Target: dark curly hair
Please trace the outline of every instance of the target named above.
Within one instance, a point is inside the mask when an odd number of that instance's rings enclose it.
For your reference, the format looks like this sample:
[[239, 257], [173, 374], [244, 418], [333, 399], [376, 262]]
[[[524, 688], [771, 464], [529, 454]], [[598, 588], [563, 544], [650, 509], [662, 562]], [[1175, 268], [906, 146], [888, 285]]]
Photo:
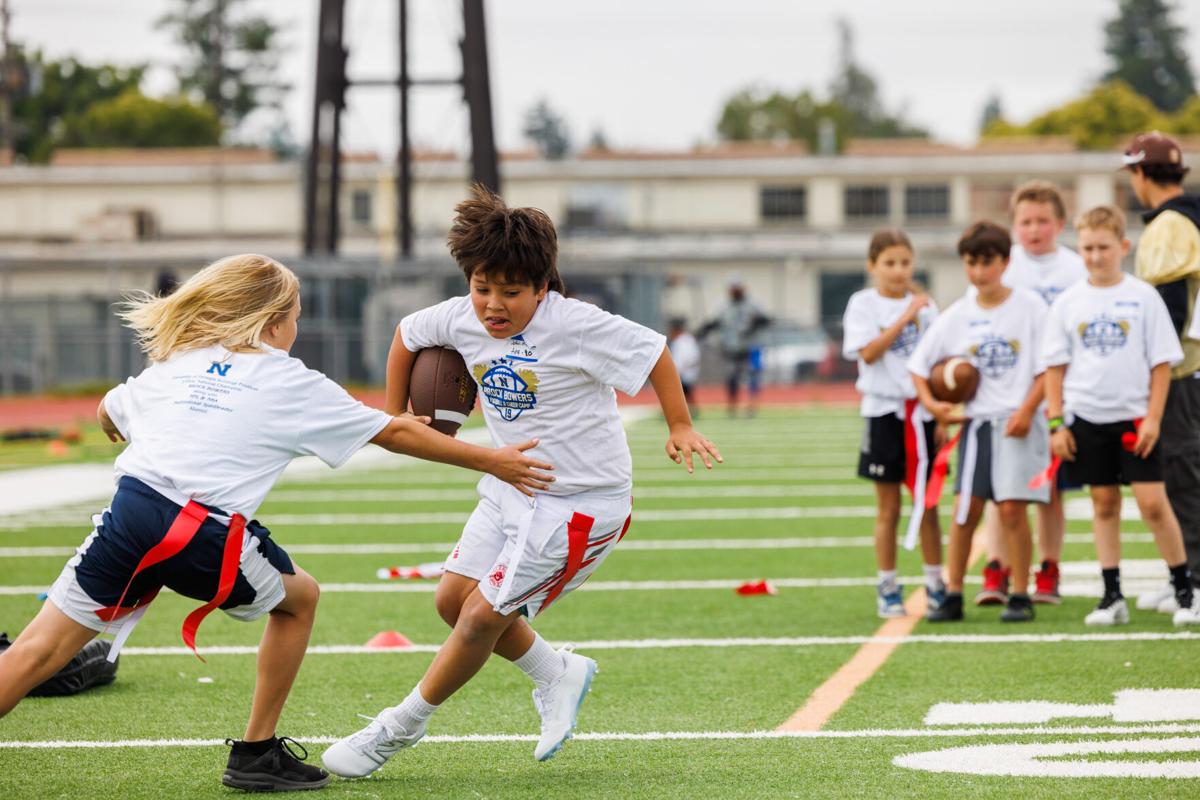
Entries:
[[455, 207], [456, 214], [447, 239], [449, 250], [468, 280], [477, 275], [515, 284], [527, 284], [539, 289], [543, 287], [565, 294], [565, 286], [557, 270], [557, 234], [552, 222], [546, 213], [539, 209], [527, 207], [509, 208], [500, 196], [479, 183], [472, 186], [472, 196]]

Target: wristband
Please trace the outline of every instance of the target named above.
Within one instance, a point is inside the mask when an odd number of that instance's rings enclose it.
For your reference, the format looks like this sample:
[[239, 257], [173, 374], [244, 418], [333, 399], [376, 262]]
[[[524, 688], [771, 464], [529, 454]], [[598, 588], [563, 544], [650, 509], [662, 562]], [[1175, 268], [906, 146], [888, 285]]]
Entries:
[[1049, 431], [1052, 434], [1064, 426], [1064, 420], [1062, 416], [1057, 416], [1049, 419], [1048, 423]]

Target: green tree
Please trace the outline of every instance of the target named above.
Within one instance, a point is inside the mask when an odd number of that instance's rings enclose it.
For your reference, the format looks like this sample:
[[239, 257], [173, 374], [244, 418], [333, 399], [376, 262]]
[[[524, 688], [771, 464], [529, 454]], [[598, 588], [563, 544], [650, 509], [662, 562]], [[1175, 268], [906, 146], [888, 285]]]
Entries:
[[523, 134], [534, 143], [543, 157], [553, 160], [564, 158], [571, 149], [569, 129], [563, 117], [556, 112], [545, 99], [541, 99], [524, 114]]
[[177, 43], [183, 47], [186, 57], [174, 68], [180, 91], [196, 100], [202, 99], [215, 109], [227, 130], [235, 130], [254, 112], [261, 108], [273, 109], [278, 113], [290, 87], [278, 78], [279, 64], [284, 45], [280, 27], [268, 17], [248, 11], [245, 7], [248, 0], [173, 0], [174, 8], [158, 20], [158, 27], [172, 32]]
[[106, 64], [88, 66], [71, 58], [48, 61], [40, 51], [29, 54], [18, 48], [15, 56], [24, 87], [13, 103], [14, 151], [19, 158], [35, 163], [47, 163], [63, 131], [66, 119], [82, 112], [94, 103], [113, 99], [130, 90], [136, 90], [146, 69], [144, 65], [122, 67]]
[[194, 104], [185, 98], [162, 100], [147, 97], [131, 87], [118, 97], [93, 103], [82, 111], [65, 118], [60, 144], [71, 147], [179, 147], [216, 146], [220, 142], [221, 124], [214, 110], [210, 106]]
[[855, 60], [852, 29], [846, 20], [838, 20], [840, 44], [839, 68], [829, 87], [830, 99], [822, 100], [809, 89], [803, 89], [794, 94], [757, 87], [741, 89], [724, 103], [717, 125], [717, 132], [724, 140], [763, 140], [786, 139], [804, 141], [814, 151], [820, 150], [819, 131], [823, 119], [834, 124], [838, 150], [851, 137], [879, 138], [928, 136], [927, 131], [904, 120], [903, 113], [888, 113], [879, 95], [878, 82]]
[[1140, 95], [1124, 82], [1114, 81], [1098, 85], [1086, 95], [1040, 115], [1024, 125], [1013, 125], [1002, 119], [993, 120], [982, 133], [985, 138], [999, 138], [1015, 136], [1068, 136], [1080, 149], [1091, 150], [1109, 149], [1131, 134], [1156, 128], [1170, 130], [1172, 120], [1161, 114], [1149, 100]]
[[980, 126], [981, 133], [986, 130], [994, 122], [998, 120], [1003, 120], [1003, 110], [1001, 98], [997, 93], [993, 93], [987, 99], [981, 113]]
[[1117, 17], [1105, 24], [1106, 45], [1104, 50], [1112, 60], [1112, 66], [1104, 77], [1105, 81], [1122, 80], [1163, 111], [1176, 111], [1196, 91], [1192, 72], [1184, 43], [1186, 30], [1172, 21], [1174, 6], [1166, 0], [1119, 0]]

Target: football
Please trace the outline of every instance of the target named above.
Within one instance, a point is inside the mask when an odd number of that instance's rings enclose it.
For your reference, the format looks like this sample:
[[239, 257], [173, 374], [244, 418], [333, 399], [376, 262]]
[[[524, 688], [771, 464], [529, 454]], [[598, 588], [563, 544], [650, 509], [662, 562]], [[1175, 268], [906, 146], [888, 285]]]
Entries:
[[454, 350], [446, 348], [427, 348], [418, 352], [411, 371], [409, 385], [409, 396], [413, 414], [431, 417], [431, 427], [453, 437], [475, 406], [477, 387], [461, 355]]
[[939, 361], [933, 366], [929, 378], [931, 393], [936, 400], [958, 404], [970, 401], [974, 396], [978, 387], [980, 376], [976, 367], [965, 357], [950, 357]]

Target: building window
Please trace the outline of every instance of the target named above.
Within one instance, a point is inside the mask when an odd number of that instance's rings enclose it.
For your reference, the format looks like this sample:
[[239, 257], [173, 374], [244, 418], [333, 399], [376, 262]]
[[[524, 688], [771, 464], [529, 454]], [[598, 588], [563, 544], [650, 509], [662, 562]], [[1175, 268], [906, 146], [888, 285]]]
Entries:
[[914, 220], [927, 219], [945, 219], [949, 217], [949, 186], [942, 184], [932, 184], [928, 185], [910, 185], [905, 188], [905, 218]]
[[760, 213], [762, 221], [803, 221], [806, 216], [807, 206], [806, 188], [802, 186], [773, 186], [760, 188]]
[[569, 187], [564, 227], [569, 231], [583, 231], [598, 232], [623, 230], [628, 227], [628, 213], [626, 205], [626, 189], [619, 184], [598, 183], [596, 184], [580, 184]]
[[371, 195], [368, 190], [354, 190], [351, 197], [351, 218], [354, 223], [360, 225], [370, 225], [372, 208]]
[[888, 186], [853, 186], [845, 188], [844, 203], [845, 217], [849, 220], [857, 220], [886, 218], [889, 214], [889, 191]]

